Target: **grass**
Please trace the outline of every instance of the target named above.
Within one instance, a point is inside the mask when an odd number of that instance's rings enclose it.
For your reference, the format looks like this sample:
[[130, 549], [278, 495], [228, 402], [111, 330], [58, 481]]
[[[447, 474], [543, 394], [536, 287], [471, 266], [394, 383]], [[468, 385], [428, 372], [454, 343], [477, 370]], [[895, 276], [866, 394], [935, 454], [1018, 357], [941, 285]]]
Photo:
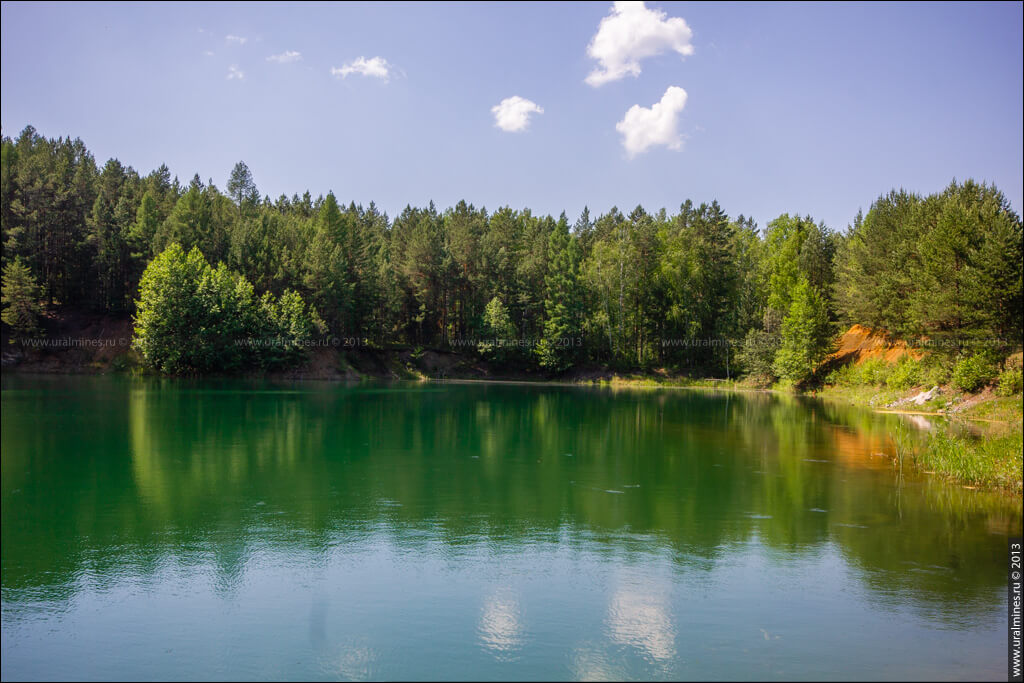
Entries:
[[688, 388], [703, 388], [737, 390], [758, 390], [763, 388], [754, 382], [739, 380], [692, 378], [681, 376], [674, 377], [654, 375], [634, 375], [615, 375], [611, 377], [591, 380], [585, 379], [574, 380], [574, 383], [587, 385], [632, 388], [656, 388], [665, 387]]
[[912, 456], [917, 467], [938, 473], [962, 483], [1004, 489], [1018, 493], [1022, 492], [1022, 432], [1019, 427], [1007, 433], [980, 437], [952, 435], [941, 430], [929, 436], [927, 440]]
[[[861, 385], [847, 386], [827, 385], [816, 392], [817, 396], [846, 403], [857, 406], [878, 409], [886, 409], [886, 406], [898, 400], [915, 394], [921, 391], [925, 391], [930, 387], [923, 387], [907, 391], [887, 388], [883, 386], [871, 385]], [[947, 393], [942, 393], [937, 397], [920, 405], [909, 403], [899, 406], [896, 410], [912, 412], [940, 412], [946, 408], [951, 398]]]
[[714, 380], [688, 378], [682, 377], [674, 378], [651, 376], [615, 376], [607, 380], [600, 380], [600, 384], [656, 387], [663, 386], [708, 387], [730, 388], [735, 387], [736, 381]]
[[896, 458], [895, 463], [898, 468], [899, 475], [902, 479], [903, 473], [904, 463], [908, 456], [913, 456], [911, 437], [902, 421], [898, 423], [896, 431], [893, 437], [896, 453]]
[[960, 415], [964, 417], [1019, 424], [1024, 414], [1024, 394], [1019, 393], [1013, 396], [996, 397], [973, 405], [961, 411]]
[[[1012, 396], [1000, 397], [988, 392], [973, 396], [954, 391], [948, 385], [938, 397], [921, 405], [904, 404], [893, 410], [926, 413], [945, 413], [955, 420], [985, 421], [980, 436], [942, 426], [913, 446], [901, 430], [891, 436], [896, 446], [897, 467], [902, 471], [904, 464], [912, 465], [917, 469], [937, 474], [965, 485], [1007, 490], [1020, 495], [1022, 491], [1022, 436], [1021, 421], [1024, 414], [1024, 396], [1019, 392]], [[899, 390], [880, 382], [859, 384], [849, 382], [841, 385], [828, 385], [818, 392], [818, 396], [858, 406], [880, 409], [897, 400], [914, 394], [928, 387]], [[956, 410], [963, 403], [966, 407]], [[975, 428], [982, 423], [974, 422]]]
[[859, 406], [880, 408], [906, 394], [907, 392], [888, 389], [873, 385], [860, 385], [850, 386], [826, 385], [816, 393], [822, 397], [836, 399], [850, 404]]

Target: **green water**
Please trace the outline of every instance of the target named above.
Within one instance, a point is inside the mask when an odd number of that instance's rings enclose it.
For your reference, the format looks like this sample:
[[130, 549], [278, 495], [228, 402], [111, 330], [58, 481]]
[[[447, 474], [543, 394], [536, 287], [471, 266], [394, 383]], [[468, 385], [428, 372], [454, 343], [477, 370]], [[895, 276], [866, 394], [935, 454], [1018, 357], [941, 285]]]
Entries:
[[1005, 678], [1006, 538], [1021, 533], [1021, 499], [963, 489], [921, 475], [897, 479], [881, 452], [898, 418], [787, 397], [677, 390], [621, 391], [545, 386], [430, 384], [352, 386], [4, 376], [2, 406], [2, 677], [45, 679], [580, 679]]

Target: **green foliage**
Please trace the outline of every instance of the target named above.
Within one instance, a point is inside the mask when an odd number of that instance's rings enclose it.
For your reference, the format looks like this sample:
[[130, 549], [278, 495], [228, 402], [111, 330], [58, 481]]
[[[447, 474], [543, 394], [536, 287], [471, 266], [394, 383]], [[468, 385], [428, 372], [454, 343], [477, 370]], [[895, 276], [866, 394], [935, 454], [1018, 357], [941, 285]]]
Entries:
[[113, 357], [110, 363], [110, 368], [117, 372], [132, 373], [138, 370], [139, 364], [139, 359], [137, 354], [132, 351], [127, 353], [121, 353]]
[[262, 356], [258, 360], [259, 364], [266, 367], [293, 365], [303, 360], [307, 350], [303, 345], [313, 333], [323, 333], [327, 329], [314, 307], [307, 305], [300, 295], [294, 290], [286, 290], [279, 299], [267, 292], [260, 298], [256, 318], [257, 328], [262, 338], [275, 342], [262, 349]]
[[944, 354], [929, 353], [920, 361], [920, 371], [923, 385], [930, 387], [944, 385], [950, 382], [954, 361]]
[[789, 311], [783, 321], [781, 335], [781, 346], [776, 354], [773, 366], [776, 374], [781, 378], [797, 382], [805, 381], [813, 374], [818, 364], [827, 353], [830, 336], [830, 329], [825, 305], [821, 297], [805, 278], [801, 277], [794, 290]]
[[162, 221], [158, 209], [157, 202], [152, 192], [147, 191], [143, 196], [136, 214], [135, 221], [129, 232], [129, 239], [138, 258], [148, 256]]
[[766, 252], [765, 267], [768, 273], [768, 308], [782, 312], [788, 311], [801, 279], [806, 279], [813, 288], [820, 292], [830, 292], [833, 280], [833, 263], [836, 246], [836, 237], [821, 224], [816, 224], [810, 216], [802, 217], [784, 214], [769, 223], [765, 236]]
[[294, 362], [301, 358], [310, 334], [323, 328], [315, 310], [308, 308], [295, 292], [286, 292], [279, 301], [269, 293], [257, 298], [252, 286], [244, 277], [232, 272], [223, 264], [211, 268], [197, 247], [186, 254], [180, 245], [172, 244], [152, 261], [143, 274], [135, 322], [135, 347], [150, 366], [167, 373], [208, 372], [231, 372], [250, 367], [271, 367]]
[[[827, 348], [832, 325], [841, 320], [887, 330], [898, 338], [923, 335], [940, 342], [994, 338], [1006, 347], [1019, 347], [1022, 334], [1021, 222], [998, 189], [968, 180], [926, 197], [895, 191], [881, 197], [841, 236], [805, 215], [784, 214], [771, 221], [762, 235], [751, 218], [729, 216], [717, 202], [683, 202], [675, 213], [635, 208], [626, 215], [615, 207], [599, 216], [585, 209], [571, 229], [568, 220], [503, 206], [491, 213], [462, 201], [447, 210], [408, 206], [393, 220], [371, 205], [340, 204], [333, 193], [261, 199], [249, 168], [241, 161], [233, 168], [224, 192], [197, 177], [182, 186], [165, 165], [144, 176], [113, 158], [99, 168], [81, 140], [44, 138], [29, 126], [16, 139], [2, 138], [1, 198], [3, 266], [20, 259], [39, 286], [38, 298], [49, 304], [132, 314], [143, 273], [157, 254], [176, 242], [186, 255], [195, 247], [207, 263], [225, 263], [226, 271], [204, 275], [211, 303], [251, 309], [269, 292], [279, 304], [290, 289], [317, 307], [333, 334], [390, 343], [456, 347], [463, 340], [492, 338], [539, 340], [537, 347], [484, 348], [485, 356], [556, 372], [591, 362], [627, 371], [661, 366], [696, 376], [733, 376], [737, 370], [770, 381], [778, 376], [797, 384], [810, 378]], [[938, 346], [920, 366], [892, 368], [892, 385], [944, 383], [954, 363], [950, 344]], [[841, 382], [884, 382], [859, 367], [838, 370], [829, 378]], [[224, 321], [203, 334], [230, 336], [241, 323]], [[497, 299], [505, 312], [499, 321], [487, 305]], [[232, 289], [236, 272], [253, 290]], [[228, 366], [248, 363], [226, 355]], [[494, 324], [514, 331], [494, 334]]]
[[1022, 485], [1022, 455], [1024, 448], [1022, 441], [1022, 432], [1019, 426], [1008, 433], [979, 439], [968, 436], [957, 436], [940, 429], [929, 436], [925, 444], [914, 453], [915, 463], [921, 468], [948, 476], [964, 483], [1000, 487], [1020, 493]]
[[825, 379], [825, 384], [845, 387], [870, 386], [882, 386], [886, 384], [893, 367], [882, 358], [870, 358], [858, 363], [851, 363], [831, 372]]
[[774, 365], [775, 358], [781, 344], [780, 336], [758, 329], [750, 329], [744, 339], [738, 358], [741, 366], [749, 376], [756, 378], [769, 385], [776, 377]]
[[1018, 366], [1006, 369], [999, 374], [996, 393], [1001, 396], [1011, 396], [1022, 391], [1024, 387], [1024, 373], [1022, 373], [1022, 368]]
[[485, 338], [478, 342], [478, 352], [486, 358], [502, 363], [506, 362], [518, 354], [516, 344], [517, 340], [515, 328], [503, 303], [498, 297], [494, 297], [486, 306], [483, 318], [483, 333]]
[[322, 208], [318, 219], [314, 225], [314, 233], [306, 252], [303, 281], [306, 289], [312, 293], [317, 307], [321, 310], [333, 329], [341, 332], [345, 326], [347, 310], [351, 300], [352, 286], [348, 279], [349, 266], [345, 252], [337, 237], [337, 206], [329, 199]]
[[66, 305], [87, 305], [97, 288], [93, 263], [93, 248], [89, 240], [88, 217], [97, 196], [97, 169], [94, 159], [80, 139], [45, 139], [30, 125], [14, 140], [4, 138], [5, 164], [2, 210], [3, 214], [3, 257], [5, 263], [20, 256], [40, 284], [42, 298], [48, 302]]
[[974, 392], [991, 383], [998, 376], [998, 367], [991, 354], [983, 353], [976, 353], [972, 355], [967, 355], [958, 360], [952, 372], [952, 383], [955, 388], [969, 392]]
[[920, 363], [908, 355], [904, 355], [892, 368], [885, 380], [886, 386], [891, 389], [895, 390], [904, 391], [921, 384], [923, 376], [921, 370]]
[[799, 217], [791, 218], [787, 213], [769, 223], [766, 233], [766, 241], [769, 253], [767, 266], [770, 273], [768, 307], [780, 311], [788, 311], [793, 301], [793, 293], [800, 279], [799, 260], [800, 249], [806, 236], [805, 224]]
[[39, 318], [42, 313], [42, 307], [39, 301], [39, 285], [29, 269], [19, 258], [4, 265], [2, 273], [2, 321], [10, 326], [15, 336], [22, 338], [32, 338], [40, 335]]
[[858, 366], [855, 375], [860, 380], [857, 384], [863, 384], [877, 386], [881, 386], [885, 383], [888, 376], [892, 369], [892, 365], [882, 358], [869, 358]]
[[570, 367], [581, 350], [581, 331], [582, 305], [579, 281], [579, 271], [581, 256], [578, 239], [569, 234], [568, 224], [563, 214], [556, 228], [551, 234], [548, 245], [548, 258], [550, 266], [546, 284], [544, 335], [537, 349], [540, 366], [553, 371], [562, 371]]
[[878, 199], [863, 220], [856, 221], [838, 253], [837, 303], [845, 320], [880, 328], [900, 336], [925, 334], [934, 339], [988, 337], [1001, 338], [1007, 347], [1019, 346], [1022, 333], [1022, 222], [997, 188], [968, 180], [961, 184], [953, 183], [941, 193], [924, 197], [895, 191]]
[[228, 195], [239, 209], [240, 212], [251, 210], [259, 203], [259, 194], [252, 175], [248, 167], [244, 162], [240, 161], [236, 164], [231, 173], [226, 187]]
[[919, 221], [914, 220], [914, 213], [921, 200], [918, 196], [895, 190], [875, 201], [866, 216], [857, 216], [837, 255], [836, 301], [842, 316], [847, 323], [858, 323], [874, 328], [883, 329], [898, 335], [909, 331], [909, 320], [907, 316], [907, 294], [914, 284], [908, 266], [911, 261], [920, 227]]

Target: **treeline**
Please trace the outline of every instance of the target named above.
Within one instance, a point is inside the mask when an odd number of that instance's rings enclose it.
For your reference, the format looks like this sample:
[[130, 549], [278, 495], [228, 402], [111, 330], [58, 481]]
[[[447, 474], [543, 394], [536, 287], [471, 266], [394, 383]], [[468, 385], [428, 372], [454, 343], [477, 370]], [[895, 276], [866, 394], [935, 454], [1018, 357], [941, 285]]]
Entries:
[[262, 197], [245, 163], [236, 164], [224, 192], [197, 177], [182, 185], [165, 165], [144, 176], [113, 158], [100, 169], [80, 139], [45, 139], [29, 126], [15, 139], [2, 140], [2, 221], [5, 321], [17, 327], [33, 309], [23, 292], [34, 292], [40, 304], [136, 314], [139, 285], [150, 262], [172, 245], [181, 246], [180, 259], [195, 247], [210, 264], [220, 264], [254, 289], [253, 296], [300, 297], [316, 309], [308, 313], [309, 330], [322, 318], [329, 333], [381, 345], [393, 343], [475, 350], [497, 362], [556, 371], [586, 365], [627, 368], [660, 366], [718, 375], [745, 372], [769, 378], [807, 379], [827, 352], [839, 326], [858, 321], [898, 334], [1000, 339], [1012, 347], [1021, 343], [1021, 221], [997, 188], [968, 181], [926, 198], [900, 191], [881, 197], [842, 234], [807, 216], [783, 214], [761, 229], [743, 214], [731, 218], [718, 203], [683, 203], [677, 212], [613, 209], [595, 217], [586, 209], [574, 220], [503, 207], [491, 212], [463, 201], [448, 209], [408, 206], [393, 220], [371, 205], [339, 204], [334, 195]]

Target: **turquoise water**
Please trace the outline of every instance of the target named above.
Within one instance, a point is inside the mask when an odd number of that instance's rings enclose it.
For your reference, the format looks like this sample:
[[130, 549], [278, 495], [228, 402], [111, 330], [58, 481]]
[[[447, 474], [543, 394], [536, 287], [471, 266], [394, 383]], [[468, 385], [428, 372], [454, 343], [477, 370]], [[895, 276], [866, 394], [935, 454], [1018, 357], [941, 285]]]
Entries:
[[1021, 533], [1021, 499], [965, 489], [920, 475], [898, 479], [882, 451], [892, 450], [887, 436], [900, 418], [787, 397], [677, 390], [620, 391], [550, 386], [451, 384], [347, 385], [4, 376], [2, 397], [2, 677], [41, 679], [697, 679], [1005, 679], [1006, 538]]

